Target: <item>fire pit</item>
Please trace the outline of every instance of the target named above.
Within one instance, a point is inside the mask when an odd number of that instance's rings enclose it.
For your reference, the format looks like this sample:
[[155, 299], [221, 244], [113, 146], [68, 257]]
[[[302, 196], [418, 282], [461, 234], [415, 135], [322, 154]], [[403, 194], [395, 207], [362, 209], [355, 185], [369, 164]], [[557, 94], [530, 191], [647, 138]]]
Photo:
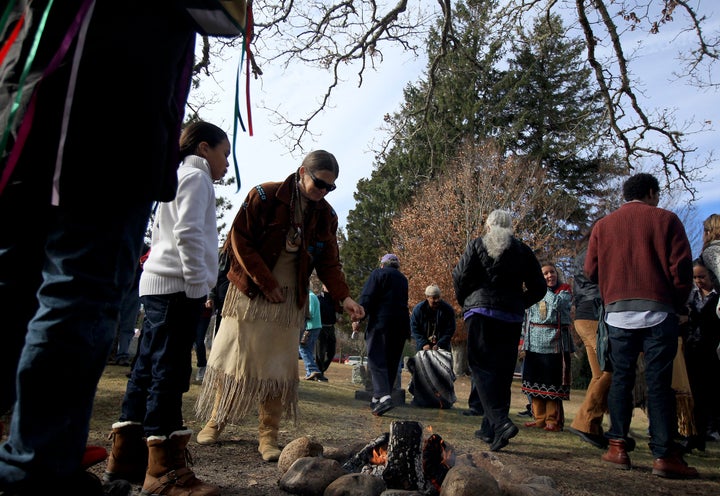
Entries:
[[455, 450], [437, 434], [432, 434], [425, 440], [423, 426], [417, 421], [391, 421], [390, 431], [378, 437], [349, 459], [342, 468], [352, 473], [366, 473], [382, 478], [389, 489], [415, 490], [430, 494], [438, 492], [445, 477], [455, 461]]

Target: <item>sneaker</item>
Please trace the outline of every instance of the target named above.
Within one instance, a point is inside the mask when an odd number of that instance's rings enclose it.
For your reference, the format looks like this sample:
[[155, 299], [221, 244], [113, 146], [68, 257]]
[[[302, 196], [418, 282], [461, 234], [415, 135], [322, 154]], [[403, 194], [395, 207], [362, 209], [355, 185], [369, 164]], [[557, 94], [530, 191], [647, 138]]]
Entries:
[[720, 441], [720, 433], [719, 433], [716, 431], [707, 434], [706, 441], [715, 442]]
[[463, 410], [462, 415], [467, 416], [483, 416], [483, 414], [474, 409], [470, 409], [465, 411], [464, 412]]
[[527, 409], [517, 413], [517, 416], [526, 417], [532, 417], [532, 411]]
[[328, 378], [322, 374], [316, 378], [317, 381], [324, 382], [329, 382]]
[[376, 416], [381, 416], [385, 413], [394, 408], [391, 397], [389, 397], [383, 401], [379, 401], [372, 409], [372, 414]]
[[312, 372], [303, 379], [312, 381], [314, 380], [318, 380], [318, 377], [322, 374], [319, 372]]
[[199, 367], [196, 376], [196, 381], [201, 382], [203, 381], [206, 369], [206, 367], [202, 366], [204, 367]]

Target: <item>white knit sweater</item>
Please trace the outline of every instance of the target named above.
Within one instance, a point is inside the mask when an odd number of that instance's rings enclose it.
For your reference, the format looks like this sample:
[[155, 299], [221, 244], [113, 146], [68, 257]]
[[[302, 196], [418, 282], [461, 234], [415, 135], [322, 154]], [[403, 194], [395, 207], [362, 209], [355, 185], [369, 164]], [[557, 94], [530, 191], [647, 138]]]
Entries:
[[178, 170], [178, 189], [174, 201], [159, 204], [152, 230], [152, 240], [150, 254], [144, 265], [139, 288], [140, 295], [172, 294], [178, 292], [184, 292], [188, 298], [199, 298], [208, 294], [217, 281], [218, 265], [218, 240], [215, 193], [207, 161], [199, 156], [192, 155], [185, 158]]

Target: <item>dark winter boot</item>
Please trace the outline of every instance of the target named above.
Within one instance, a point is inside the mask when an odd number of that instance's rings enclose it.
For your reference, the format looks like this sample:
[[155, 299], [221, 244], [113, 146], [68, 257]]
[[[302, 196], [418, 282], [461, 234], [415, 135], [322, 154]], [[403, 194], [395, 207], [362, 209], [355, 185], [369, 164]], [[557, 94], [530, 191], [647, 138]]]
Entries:
[[147, 467], [148, 453], [147, 445], [142, 424], [138, 422], [124, 421], [113, 424], [111, 433], [109, 437], [112, 441], [112, 446], [103, 479], [106, 483], [121, 479], [134, 483], [140, 483], [144, 480]]
[[203, 482], [196, 477], [194, 473], [187, 465], [187, 445], [190, 440], [193, 430], [178, 430], [167, 436], [151, 436], [147, 438], [148, 455], [148, 467], [141, 493], [142, 496], [156, 495], [173, 496], [219, 496], [221, 491], [217, 487]]

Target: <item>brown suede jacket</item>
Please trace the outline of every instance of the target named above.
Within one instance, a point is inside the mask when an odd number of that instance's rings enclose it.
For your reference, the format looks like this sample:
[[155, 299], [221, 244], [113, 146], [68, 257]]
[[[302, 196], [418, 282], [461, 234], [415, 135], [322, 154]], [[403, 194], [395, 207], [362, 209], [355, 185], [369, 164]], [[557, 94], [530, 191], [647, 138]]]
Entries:
[[[279, 285], [271, 271], [285, 247], [287, 235], [291, 225], [290, 203], [296, 177], [294, 172], [283, 182], [269, 182], [258, 185], [250, 191], [233, 222], [230, 234], [231, 254], [228, 278], [236, 287], [250, 298], [271, 291]], [[324, 199], [318, 202], [308, 202], [302, 236], [302, 245], [298, 253], [297, 274], [297, 301], [300, 308], [307, 304], [309, 276], [314, 269], [332, 297], [338, 311], [342, 311], [341, 302], [350, 295], [342, 269], [336, 235], [338, 227], [337, 215], [328, 202]]]

